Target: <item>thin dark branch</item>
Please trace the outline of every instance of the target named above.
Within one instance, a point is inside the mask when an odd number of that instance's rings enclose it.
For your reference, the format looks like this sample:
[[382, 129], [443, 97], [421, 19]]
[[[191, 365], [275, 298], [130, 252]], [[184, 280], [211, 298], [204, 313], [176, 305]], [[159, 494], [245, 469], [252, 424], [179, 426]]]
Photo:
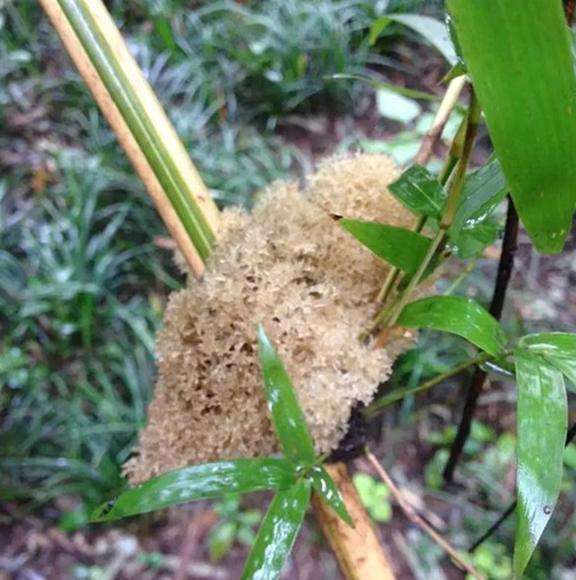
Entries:
[[[517, 505], [517, 500], [514, 500], [508, 507], [490, 527], [487, 531], [474, 542], [469, 548], [470, 553], [474, 552], [478, 547], [494, 534], [515, 510]], [[568, 446], [576, 436], [576, 421], [571, 427], [567, 433], [565, 444], [565, 446]]]
[[517, 505], [517, 501], [515, 499], [509, 506], [499, 517], [493, 525], [480, 537], [470, 546], [468, 551], [472, 553], [482, 544], [493, 535], [508, 518], [515, 510]]
[[[518, 222], [518, 215], [511, 197], [509, 197], [505, 229], [497, 275], [490, 309], [490, 313], [499, 321], [501, 317], [507, 290], [512, 273], [517, 245], [519, 223]], [[462, 453], [470, 432], [472, 421], [487, 375], [481, 368], [477, 367], [474, 374], [467, 392], [466, 399], [460, 423], [456, 437], [452, 445], [449, 458], [443, 473], [444, 481], [449, 482], [453, 481], [454, 472]]]
[[571, 26], [573, 22], [576, 5], [576, 1], [574, 0], [564, 0], [564, 3], [565, 13], [568, 25]]

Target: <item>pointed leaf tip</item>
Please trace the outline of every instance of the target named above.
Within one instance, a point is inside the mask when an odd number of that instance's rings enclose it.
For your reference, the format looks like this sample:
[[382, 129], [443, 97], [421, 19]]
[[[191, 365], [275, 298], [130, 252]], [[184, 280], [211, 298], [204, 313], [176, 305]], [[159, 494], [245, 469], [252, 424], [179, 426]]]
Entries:
[[327, 503], [342, 520], [350, 526], [354, 528], [354, 523], [347, 509], [341, 494], [337, 486], [324, 467], [320, 466], [314, 466], [310, 471], [308, 478], [311, 482], [314, 491], [320, 495], [323, 501]]
[[377, 256], [394, 266], [409, 274], [414, 274], [420, 265], [428, 250], [431, 240], [421, 234], [402, 228], [381, 223], [345, 218], [340, 221], [341, 226]]
[[517, 349], [515, 353], [515, 359], [517, 383], [517, 415], [518, 449], [517, 488], [518, 496], [517, 525], [514, 554], [515, 577], [520, 578], [530, 560], [543, 532], [551, 517], [559, 495], [563, 469], [563, 457], [567, 426], [567, 402], [563, 378], [561, 372], [555, 369], [537, 354]]
[[286, 458], [295, 465], [302, 464], [310, 465], [314, 463], [316, 457], [313, 440], [307, 427], [304, 414], [300, 406], [290, 378], [281, 360], [269, 339], [261, 323], [258, 328], [258, 337], [261, 363], [265, 389], [274, 428]]

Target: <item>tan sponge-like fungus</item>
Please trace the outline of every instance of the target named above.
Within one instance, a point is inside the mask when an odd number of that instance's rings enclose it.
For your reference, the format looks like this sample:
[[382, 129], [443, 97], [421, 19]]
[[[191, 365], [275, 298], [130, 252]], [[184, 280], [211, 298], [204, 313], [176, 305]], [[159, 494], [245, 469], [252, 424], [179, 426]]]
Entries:
[[357, 402], [370, 402], [380, 382], [387, 379], [400, 346], [378, 349], [357, 340], [374, 314], [376, 296], [389, 267], [343, 231], [331, 214], [378, 221], [408, 227], [412, 220], [410, 214], [387, 192], [387, 185], [400, 174], [390, 158], [375, 153], [326, 159], [302, 192], [294, 182], [275, 182], [261, 195], [251, 215], [235, 209], [223, 211], [220, 239], [201, 282], [191, 278], [187, 288], [171, 295], [163, 329], [158, 335], [157, 350], [159, 375], [147, 425], [141, 435], [136, 455], [125, 467], [132, 483], [138, 483], [163, 472], [195, 463], [272, 454], [279, 449], [267, 410], [257, 350], [257, 323], [262, 323], [284, 362], [295, 387], [319, 453], [335, 449], [346, 430], [351, 410]]

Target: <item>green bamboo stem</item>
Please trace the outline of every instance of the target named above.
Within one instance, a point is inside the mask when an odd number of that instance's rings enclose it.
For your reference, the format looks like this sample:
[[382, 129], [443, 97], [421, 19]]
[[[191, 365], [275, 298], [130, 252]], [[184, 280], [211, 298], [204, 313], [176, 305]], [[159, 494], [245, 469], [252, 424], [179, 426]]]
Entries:
[[393, 307], [386, 325], [391, 326], [395, 325], [400, 314], [416, 288], [423, 278], [425, 273], [437, 252], [443, 245], [448, 231], [454, 218], [465, 179], [469, 158], [473, 148], [480, 116], [480, 108], [477, 100], [473, 92], [471, 92], [471, 101], [466, 124], [466, 130], [462, 153], [457, 163], [454, 178], [451, 184], [445, 208], [438, 231], [417, 271], [411, 279]]
[[459, 374], [468, 368], [484, 363], [490, 356], [484, 353], [462, 363], [443, 373], [439, 374], [425, 382], [411, 388], [404, 388], [396, 389], [388, 394], [377, 399], [364, 410], [364, 415], [368, 418], [372, 418], [381, 412], [384, 408], [397, 401], [407, 396], [417, 394], [427, 390], [439, 384], [445, 380]]
[[125, 74], [109, 43], [98, 24], [88, 9], [86, 0], [59, 0], [59, 4], [68, 18], [91, 61], [100, 74], [102, 80], [150, 164], [155, 170], [158, 178], [200, 255], [203, 259], [207, 259], [214, 240], [214, 234], [193, 196], [189, 194], [188, 186], [170, 154], [160, 133], [148, 115], [132, 84]]
[[[416, 164], [425, 165], [429, 162], [432, 156], [434, 146], [441, 137], [445, 126], [453, 110], [466, 83], [466, 77], [462, 75], [451, 80], [440, 104], [439, 108], [429, 129], [422, 142], [414, 161]], [[397, 267], [393, 267], [389, 272], [383, 285], [377, 297], [377, 302], [381, 303], [385, 303], [399, 278], [401, 273]], [[426, 219], [420, 215], [415, 223], [412, 229], [418, 233], [423, 229]], [[379, 319], [375, 319], [375, 324], [379, 323]]]
[[119, 32], [101, 0], [39, 0], [61, 38], [67, 50], [145, 185], [167, 227], [194, 273], [201, 276], [218, 228], [218, 211], [167, 116], [128, 50]]

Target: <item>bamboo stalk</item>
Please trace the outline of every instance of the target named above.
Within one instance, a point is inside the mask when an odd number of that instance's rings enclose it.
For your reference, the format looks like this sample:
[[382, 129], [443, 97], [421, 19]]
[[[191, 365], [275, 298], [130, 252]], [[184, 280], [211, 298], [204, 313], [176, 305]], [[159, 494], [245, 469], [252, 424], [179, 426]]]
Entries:
[[[218, 235], [218, 210], [162, 108], [127, 48], [110, 15], [100, 0], [39, 0], [67, 50], [154, 202], [162, 219], [194, 274], [200, 277], [204, 270], [204, 260], [208, 255], [212, 238]], [[352, 580], [394, 579], [393, 573], [366, 512], [359, 499], [344, 464], [326, 466], [333, 477], [355, 522], [354, 530], [335, 516], [316, 495], [313, 500], [315, 512], [320, 526], [333, 548], [345, 577]], [[125, 113], [145, 114], [144, 125], [137, 132]], [[162, 151], [150, 152], [147, 138], [159, 139]], [[189, 211], [197, 220], [190, 225], [184, 222]], [[190, 198], [174, 198], [173, 186], [180, 187], [180, 195]], [[192, 241], [198, 231], [203, 234], [196, 244]], [[101, 66], [108, 66], [107, 75], [102, 74]], [[125, 111], [130, 105], [135, 106], [140, 110]], [[157, 167], [163, 162], [170, 162], [168, 167]], [[129, 94], [117, 94], [125, 88]], [[78, 28], [83, 27], [83, 33], [79, 35]]]
[[[201, 276], [204, 269], [204, 261], [210, 241], [210, 232], [217, 232], [218, 211], [173, 127], [130, 53], [107, 10], [100, 0], [83, 1], [39, 0], [71, 57], [146, 188], [165, 224], [195, 275]], [[129, 84], [137, 89], [133, 91], [147, 117], [147, 121], [155, 130], [154, 138], [158, 138], [164, 152], [173, 159], [180, 182], [185, 184], [180, 196], [188, 195], [190, 199], [180, 199], [180, 206], [183, 210], [195, 205], [202, 217], [205, 234], [200, 249], [193, 243], [190, 233], [192, 225], [184, 223], [182, 212], [178, 212], [167, 191], [166, 175], [160, 177], [154, 159], [146, 149], [146, 143], [136, 135], [122, 111], [118, 95], [113, 94], [110, 82], [106, 82], [95, 64], [94, 55], [90, 55], [69, 17], [72, 11], [78, 19], [87, 13], [98, 28], [100, 41], [106, 44], [114, 55], [123, 77], [129, 79]], [[114, 74], [109, 62], [109, 76]], [[100, 54], [104, 58], [108, 55]]]

